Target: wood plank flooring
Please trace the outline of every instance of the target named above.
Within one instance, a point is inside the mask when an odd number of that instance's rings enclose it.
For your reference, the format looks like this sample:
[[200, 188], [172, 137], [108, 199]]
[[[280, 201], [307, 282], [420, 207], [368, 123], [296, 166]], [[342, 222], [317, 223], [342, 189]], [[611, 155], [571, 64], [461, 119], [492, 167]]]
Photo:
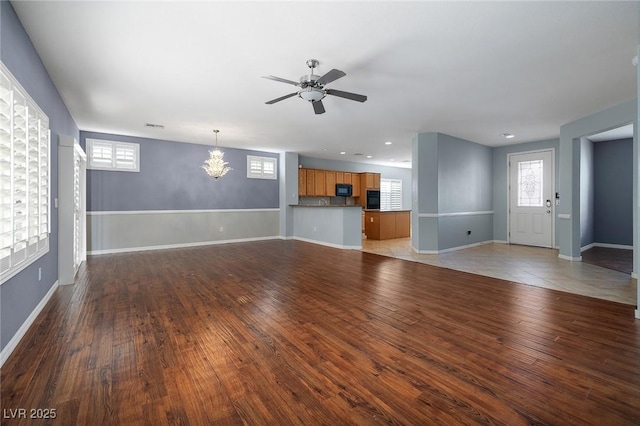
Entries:
[[[81, 270], [75, 285], [60, 288], [1, 370], [2, 424], [112, 425], [164, 425], [253, 424], [257, 425], [428, 424], [502, 424], [611, 425], [640, 424], [640, 320], [635, 320], [633, 306], [535, 287], [357, 251], [344, 251], [302, 242], [278, 240], [92, 257]], [[45, 421], [10, 417], [19, 409], [55, 409], [56, 419]]]

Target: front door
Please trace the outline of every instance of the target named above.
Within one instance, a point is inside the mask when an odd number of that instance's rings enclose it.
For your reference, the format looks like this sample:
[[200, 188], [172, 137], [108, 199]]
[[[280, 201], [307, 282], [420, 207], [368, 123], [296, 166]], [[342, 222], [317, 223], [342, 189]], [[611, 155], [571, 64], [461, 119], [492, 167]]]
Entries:
[[553, 185], [553, 150], [543, 151], [509, 155], [509, 243], [546, 247], [553, 247], [553, 226], [554, 208]]

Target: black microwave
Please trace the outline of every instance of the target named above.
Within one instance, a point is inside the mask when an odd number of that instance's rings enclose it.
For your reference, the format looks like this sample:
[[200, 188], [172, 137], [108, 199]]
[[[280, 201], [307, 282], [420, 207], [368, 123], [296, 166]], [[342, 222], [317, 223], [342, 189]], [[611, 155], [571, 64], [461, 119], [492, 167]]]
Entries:
[[352, 196], [352, 185], [350, 184], [344, 184], [338, 183], [340, 184], [336, 184], [336, 191], [335, 189], [336, 196], [343, 196], [348, 197]]

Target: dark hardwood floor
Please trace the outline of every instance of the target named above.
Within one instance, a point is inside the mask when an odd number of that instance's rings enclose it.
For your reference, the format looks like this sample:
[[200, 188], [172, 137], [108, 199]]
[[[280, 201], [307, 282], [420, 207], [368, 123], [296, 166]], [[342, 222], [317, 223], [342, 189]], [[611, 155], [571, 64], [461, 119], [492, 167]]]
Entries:
[[[113, 425], [213, 424], [300, 425], [385, 424], [502, 424], [611, 425], [640, 424], [640, 320], [635, 320], [632, 306], [474, 275], [357, 251], [344, 251], [301, 242], [271, 241], [91, 257], [79, 273], [75, 286], [60, 287], [1, 370], [2, 424]], [[19, 409], [55, 409], [55, 421], [6, 418]]]
[[631, 275], [633, 268], [633, 250], [602, 247], [594, 247], [585, 251], [581, 254], [583, 262], [591, 264]]

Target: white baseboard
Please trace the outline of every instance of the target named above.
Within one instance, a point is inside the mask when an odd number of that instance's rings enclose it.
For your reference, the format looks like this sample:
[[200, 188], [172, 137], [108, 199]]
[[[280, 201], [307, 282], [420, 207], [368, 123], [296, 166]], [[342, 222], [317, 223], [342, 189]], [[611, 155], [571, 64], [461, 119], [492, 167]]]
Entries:
[[330, 247], [334, 248], [352, 250], [360, 250], [362, 249], [362, 245], [356, 246], [351, 246], [343, 245], [332, 243], [322, 241], [299, 237], [293, 237], [294, 241], [295, 240], [311, 243]]
[[635, 312], [635, 318], [640, 319], [640, 310], [636, 309]]
[[264, 240], [280, 239], [280, 236], [270, 236], [266, 237], [257, 237], [237, 239], [222, 240], [198, 242], [173, 244], [152, 246], [135, 247], [115, 249], [97, 250], [87, 252], [87, 255], [95, 255], [112, 254], [132, 252], [158, 250], [180, 248], [185, 248], [212, 245], [245, 242], [263, 241]]
[[601, 243], [595, 242], [580, 248], [582, 253], [583, 252], [592, 248], [597, 247], [609, 248], [618, 249], [622, 249], [633, 250], [633, 246], [631, 245], [623, 245], [617, 244]]
[[558, 254], [558, 257], [561, 259], [571, 261], [582, 261], [582, 257], [580, 256], [576, 257], [566, 256], [567, 255]]
[[36, 319], [39, 314], [44, 308], [59, 285], [57, 280], [52, 286], [47, 293], [26, 319], [21, 326], [0, 353], [0, 367], [2, 367], [4, 363], [9, 357]]

